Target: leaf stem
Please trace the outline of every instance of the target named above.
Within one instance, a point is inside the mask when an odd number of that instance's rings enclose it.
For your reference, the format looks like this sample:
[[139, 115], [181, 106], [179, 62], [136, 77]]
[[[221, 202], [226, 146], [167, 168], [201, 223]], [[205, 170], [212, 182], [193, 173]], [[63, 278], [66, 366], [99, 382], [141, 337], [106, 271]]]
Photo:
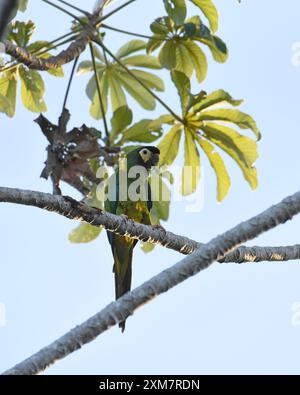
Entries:
[[106, 29], [114, 31], [125, 34], [129, 35], [143, 38], [147, 39], [151, 39], [152, 37], [145, 35], [137, 33], [135, 33], [120, 29], [104, 24], [103, 24], [100, 26]]
[[176, 120], [183, 124], [184, 124], [184, 120], [171, 109], [163, 100], [150, 89], [149, 89], [147, 85], [137, 77], [136, 77], [134, 73], [123, 64], [120, 59], [115, 56], [104, 44], [101, 40], [94, 39], [94, 43], [95, 42], [102, 47], [104, 51], [108, 53], [126, 72], [133, 78], [150, 94], [171, 114]]
[[64, 100], [62, 112], [66, 109], [66, 106], [72, 83], [74, 75], [79, 58], [79, 55], [75, 60], [73, 64], [73, 65], [70, 76], [68, 84], [67, 89]]
[[91, 15], [90, 13], [70, 3], [64, 0], [56, 0], [64, 4], [85, 15], [88, 17], [92, 16]]
[[103, 16], [99, 19], [98, 23], [100, 23], [116, 13], [122, 9], [126, 7], [135, 1], [137, 0], [130, 0], [128, 1], [122, 5], [113, 10], [109, 13], [104, 16]]
[[107, 142], [105, 143], [109, 144], [109, 133], [108, 128], [105, 111], [103, 99], [101, 92], [101, 89], [98, 76], [96, 64], [95, 55], [93, 45], [91, 42], [89, 45], [90, 49], [93, 66], [95, 79], [98, 93], [101, 111], [104, 125], [105, 133], [107, 138]]
[[61, 11], [64, 13], [65, 13], [70, 16], [74, 19], [78, 21], [80, 23], [82, 23], [82, 20], [78, 17], [70, 12], [59, 6], [55, 4], [48, 0], [41, 0], [44, 2]]

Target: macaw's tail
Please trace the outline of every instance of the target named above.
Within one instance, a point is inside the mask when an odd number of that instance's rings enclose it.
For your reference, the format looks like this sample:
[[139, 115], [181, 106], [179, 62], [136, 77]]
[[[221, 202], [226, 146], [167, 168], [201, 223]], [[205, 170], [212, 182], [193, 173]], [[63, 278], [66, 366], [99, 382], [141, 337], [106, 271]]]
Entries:
[[[114, 236], [114, 243], [112, 243], [112, 250], [114, 258], [114, 264], [113, 271], [115, 275], [115, 294], [117, 300], [131, 289], [132, 269], [132, 262], [133, 250], [137, 242], [137, 240], [128, 239], [124, 237], [118, 236]], [[125, 329], [125, 321], [119, 324], [119, 326], [122, 330], [123, 333]]]

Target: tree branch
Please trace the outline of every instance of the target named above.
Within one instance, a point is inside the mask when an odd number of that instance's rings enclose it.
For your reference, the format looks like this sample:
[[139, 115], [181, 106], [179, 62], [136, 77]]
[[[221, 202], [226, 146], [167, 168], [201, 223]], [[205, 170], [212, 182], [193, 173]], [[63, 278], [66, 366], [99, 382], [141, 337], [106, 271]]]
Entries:
[[242, 243], [252, 239], [269, 230], [292, 219], [300, 210], [300, 191], [294, 195], [287, 198], [277, 205], [270, 208], [261, 214], [239, 225], [214, 239], [170, 268], [155, 276], [140, 286], [109, 305], [90, 319], [70, 331], [59, 339], [11, 369], [2, 374], [7, 375], [30, 375], [37, 374], [56, 362], [90, 342], [112, 326], [124, 321], [139, 307], [150, 301], [157, 296], [165, 292], [210, 266], [215, 261], [221, 258]]
[[[177, 235], [168, 231], [164, 232], [161, 229], [141, 224], [128, 219], [87, 206], [68, 197], [56, 196], [49, 194], [38, 192], [16, 189], [0, 187], [0, 202], [12, 203], [32, 206], [62, 215], [70, 219], [81, 220], [92, 224], [95, 226], [102, 226], [108, 230], [115, 233], [128, 236], [142, 241], [160, 245], [186, 255], [192, 254], [196, 250], [203, 246], [202, 244], [183, 236]], [[237, 263], [271, 261], [284, 261], [300, 259], [300, 245], [285, 247], [240, 247], [226, 256], [220, 263]]]

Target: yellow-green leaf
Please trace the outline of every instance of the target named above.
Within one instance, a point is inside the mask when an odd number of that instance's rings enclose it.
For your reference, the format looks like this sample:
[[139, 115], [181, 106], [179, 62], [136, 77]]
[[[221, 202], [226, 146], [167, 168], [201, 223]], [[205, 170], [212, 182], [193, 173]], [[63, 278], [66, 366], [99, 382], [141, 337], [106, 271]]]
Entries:
[[230, 178], [223, 160], [219, 153], [215, 151], [214, 146], [207, 141], [197, 136], [197, 141], [207, 156], [211, 165], [215, 172], [217, 179], [217, 200], [220, 202], [226, 197], [229, 191], [231, 184]]
[[216, 32], [218, 29], [218, 12], [212, 0], [191, 0], [195, 5], [199, 7], [209, 21], [210, 27], [213, 32]]
[[94, 226], [88, 223], [82, 222], [77, 228], [70, 232], [69, 236], [69, 240], [70, 242], [78, 244], [83, 243], [88, 243], [94, 240], [98, 237], [101, 232], [102, 228]]
[[171, 130], [166, 134], [159, 144], [158, 147], [160, 150], [160, 165], [168, 165], [168, 166], [172, 164], [176, 158], [178, 154], [179, 146], [181, 138], [182, 130], [182, 126], [177, 124], [173, 126]]
[[182, 194], [186, 196], [191, 194], [195, 192], [197, 188], [200, 177], [200, 159], [198, 151], [196, 145], [194, 137], [194, 132], [189, 129], [185, 129], [185, 141], [184, 148], [185, 158], [184, 167], [182, 173]]
[[25, 107], [29, 110], [33, 112], [43, 112], [47, 111], [47, 107], [45, 102], [43, 98], [45, 90], [44, 82], [41, 76], [38, 71], [32, 70], [27, 70], [23, 67], [20, 67], [19, 72], [21, 80], [21, 95], [22, 101]]

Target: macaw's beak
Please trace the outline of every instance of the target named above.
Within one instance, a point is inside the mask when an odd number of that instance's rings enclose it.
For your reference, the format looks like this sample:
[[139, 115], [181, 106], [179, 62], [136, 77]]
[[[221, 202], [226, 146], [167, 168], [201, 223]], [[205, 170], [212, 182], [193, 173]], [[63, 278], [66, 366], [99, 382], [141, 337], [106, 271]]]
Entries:
[[152, 153], [151, 160], [151, 166], [157, 166], [159, 162], [159, 154], [157, 153]]

